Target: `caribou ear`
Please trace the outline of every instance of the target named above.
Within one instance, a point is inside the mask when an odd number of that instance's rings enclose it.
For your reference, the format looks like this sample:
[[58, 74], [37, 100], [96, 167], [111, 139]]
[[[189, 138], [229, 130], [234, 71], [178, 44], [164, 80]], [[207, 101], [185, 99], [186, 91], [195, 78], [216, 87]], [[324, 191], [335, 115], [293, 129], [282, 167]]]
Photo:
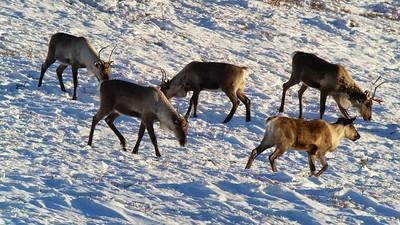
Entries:
[[371, 97], [371, 92], [367, 90], [364, 92], [367, 99], [370, 99]]
[[356, 118], [357, 117], [352, 117], [354, 118], [348, 118], [350, 119], [344, 118], [339, 118], [337, 122], [335, 123], [341, 124], [345, 126], [353, 123]]
[[354, 118], [346, 119], [349, 123], [350, 124], [352, 124], [356, 119], [356, 117], [352, 117]]
[[335, 123], [336, 124], [343, 124], [344, 123], [344, 119], [346, 118], [340, 117], [339, 117]]
[[353, 123], [356, 118], [357, 117], [349, 118], [345, 118], [341, 117], [334, 123], [336, 124], [340, 124], [345, 125], [345, 126]]
[[160, 69], [160, 70], [162, 74], [161, 82], [160, 86], [163, 87], [167, 87], [167, 86], [169, 83], [169, 79], [167, 79], [167, 74], [165, 70], [161, 68]]
[[110, 66], [114, 61], [109, 61]]
[[[164, 90], [164, 91], [169, 89], [169, 83], [170, 85], [169, 80], [162, 80], [159, 86], [160, 86], [161, 89]], [[167, 97], [169, 99], [172, 97]]]

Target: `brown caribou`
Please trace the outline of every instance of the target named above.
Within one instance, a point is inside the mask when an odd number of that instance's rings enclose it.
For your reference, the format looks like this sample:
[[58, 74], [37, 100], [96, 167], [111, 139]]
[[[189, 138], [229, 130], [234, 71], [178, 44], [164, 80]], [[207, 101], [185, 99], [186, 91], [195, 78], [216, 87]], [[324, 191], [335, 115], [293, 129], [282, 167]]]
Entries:
[[[335, 150], [343, 138], [346, 138], [355, 141], [361, 137], [353, 125], [354, 118], [350, 119], [340, 118], [336, 122], [332, 124], [320, 119], [308, 121], [301, 119], [296, 119], [280, 116], [274, 116], [266, 119], [266, 130], [263, 138], [260, 144], [251, 153], [245, 168], [249, 169], [257, 156], [267, 149], [276, 146], [275, 150], [269, 157], [269, 159], [273, 172], [277, 171], [275, 160], [289, 149], [300, 150], [306, 151], [308, 154], [308, 158], [311, 175], [319, 176], [328, 168], [328, 164], [325, 158], [325, 154]], [[317, 157], [322, 165], [322, 168], [315, 174], [315, 157]]]

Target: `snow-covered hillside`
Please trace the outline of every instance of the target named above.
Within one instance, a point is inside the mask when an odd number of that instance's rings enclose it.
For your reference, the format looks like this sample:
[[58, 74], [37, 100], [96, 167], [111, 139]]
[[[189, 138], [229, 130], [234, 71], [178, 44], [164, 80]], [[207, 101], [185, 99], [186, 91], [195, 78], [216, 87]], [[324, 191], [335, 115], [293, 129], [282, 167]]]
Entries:
[[[400, 5], [397, 0], [379, 1], [333, 1], [320, 9], [310, 9], [308, 0], [303, 5], [285, 4], [281, 1], [231, 0], [203, 1], [199, 0], [177, 1], [157, 0], [125, 1], [103, 0], [99, 1], [89, 0], [40, 1], [36, 0], [1, 0], [0, 8], [0, 224], [400, 224], [400, 95], [400, 23], [396, 16]], [[50, 36], [58, 31], [87, 37], [96, 49], [109, 45], [105, 55], [116, 45], [112, 78], [128, 80], [143, 85], [157, 86], [160, 82], [161, 74], [159, 68], [163, 68], [172, 76], [192, 60], [221, 61], [249, 67], [251, 71], [245, 90], [252, 103], [252, 122], [245, 122], [245, 108], [241, 104], [232, 121], [225, 126], [222, 122], [232, 106], [223, 92], [201, 92], [197, 119], [191, 117], [187, 147], [180, 147], [172, 134], [155, 127], [162, 158], [155, 157], [153, 146], [146, 133], [137, 155], [122, 151], [117, 138], [103, 120], [96, 128], [92, 148], [87, 146], [91, 118], [97, 111], [99, 104], [97, 80], [83, 69], [79, 71], [78, 101], [72, 101], [72, 79], [70, 67], [64, 72], [64, 79], [68, 93], [61, 92], [56, 76], [56, 62], [45, 74], [43, 87], [37, 88], [41, 65], [44, 61]], [[265, 119], [278, 113], [283, 83], [289, 78], [291, 67], [291, 54], [297, 50], [312, 52], [329, 61], [344, 65], [357, 83], [365, 89], [379, 76], [388, 81], [377, 92], [377, 97], [383, 99], [385, 103], [373, 105], [373, 121], [367, 122], [358, 117], [355, 124], [362, 138], [355, 142], [344, 140], [335, 152], [327, 155], [330, 167], [320, 178], [308, 177], [309, 170], [306, 153], [290, 150], [277, 160], [278, 172], [273, 173], [267, 160], [272, 149], [259, 156], [249, 171], [244, 168], [250, 152], [260, 141], [264, 132]], [[115, 124], [128, 140], [128, 148], [132, 149], [136, 140], [139, 122], [135, 118], [121, 117]], [[319, 92], [309, 89], [303, 97], [305, 116], [308, 120], [319, 116]], [[295, 118], [298, 114], [297, 85], [288, 91], [284, 114]], [[332, 123], [340, 115], [333, 100], [329, 98], [324, 119]], [[190, 97], [173, 100], [173, 105], [182, 113], [186, 111]], [[356, 109], [349, 112], [356, 116]]]

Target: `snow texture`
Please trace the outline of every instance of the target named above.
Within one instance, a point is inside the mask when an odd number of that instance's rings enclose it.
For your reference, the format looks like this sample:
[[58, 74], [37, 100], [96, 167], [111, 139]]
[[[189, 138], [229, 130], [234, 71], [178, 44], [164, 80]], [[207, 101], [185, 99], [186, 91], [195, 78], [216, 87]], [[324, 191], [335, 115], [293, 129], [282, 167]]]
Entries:
[[[366, 16], [367, 11], [390, 15], [399, 5], [397, 0], [382, 1], [352, 0], [331, 5], [327, 4], [325, 9], [317, 10], [305, 5], [270, 5], [268, 1], [250, 0], [190, 0], [186, 1], [148, 0], [134, 1], [88, 0], [41, 1], [35, 0], [1, 0], [0, 8], [0, 224], [400, 224], [400, 101], [400, 22], [381, 16]], [[226, 125], [222, 124], [232, 105], [222, 92], [201, 92], [197, 118], [191, 118], [187, 146], [181, 148], [172, 133], [155, 128], [162, 157], [158, 159], [146, 132], [137, 155], [122, 151], [117, 138], [102, 120], [96, 128], [92, 147], [86, 146], [92, 117], [99, 107], [98, 81], [84, 69], [79, 70], [78, 101], [71, 100], [73, 87], [70, 67], [63, 74], [68, 93], [60, 91], [55, 71], [57, 63], [50, 67], [45, 75], [42, 88], [37, 87], [41, 66], [46, 56], [49, 38], [58, 31], [86, 37], [96, 49], [109, 45], [104, 54], [108, 54], [114, 45], [112, 79], [121, 79], [149, 86], [158, 86], [161, 77], [160, 68], [165, 69], [171, 77], [192, 60], [227, 62], [248, 67], [250, 71], [245, 91], [252, 102], [252, 122], [245, 122], [245, 108], [241, 104], [231, 122]], [[277, 160], [278, 173], [272, 173], [267, 157], [274, 149], [268, 150], [257, 158], [249, 171], [244, 168], [251, 150], [260, 143], [265, 127], [265, 119], [278, 113], [283, 83], [289, 79], [291, 68], [291, 54], [298, 50], [312, 52], [329, 61], [344, 65], [358, 84], [366, 90], [379, 75], [387, 81], [377, 92], [377, 97], [383, 99], [383, 104], [373, 104], [373, 121], [367, 122], [358, 117], [355, 124], [362, 138], [355, 142], [343, 140], [336, 151], [327, 155], [329, 168], [320, 178], [308, 177], [307, 155], [303, 152], [290, 150]], [[139, 120], [122, 116], [115, 124], [127, 139], [129, 149], [133, 148], [137, 135]], [[308, 89], [303, 98], [305, 118], [312, 119], [319, 116], [319, 91]], [[287, 92], [284, 116], [298, 117], [297, 91], [300, 86], [295, 86]], [[328, 98], [325, 120], [333, 123], [340, 114], [332, 98]], [[172, 103], [182, 114], [187, 109], [189, 97], [181, 99], [173, 99]], [[349, 114], [358, 115], [354, 107]]]

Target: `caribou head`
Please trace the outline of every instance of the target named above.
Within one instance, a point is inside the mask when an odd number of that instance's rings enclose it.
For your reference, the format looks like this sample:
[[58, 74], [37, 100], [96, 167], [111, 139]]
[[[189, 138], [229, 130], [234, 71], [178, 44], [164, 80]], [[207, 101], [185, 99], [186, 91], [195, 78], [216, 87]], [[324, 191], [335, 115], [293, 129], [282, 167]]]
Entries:
[[[372, 117], [372, 107], [373, 101], [378, 102], [380, 105], [383, 101], [384, 100], [375, 98], [376, 91], [378, 87], [379, 87], [387, 81], [384, 81], [377, 85], [375, 84], [381, 79], [381, 75], [375, 80], [377, 81], [373, 82], [370, 88], [364, 92], [364, 95], [359, 97], [360, 98], [356, 98], [356, 100], [353, 104], [355, 105], [359, 112], [362, 116], [364, 120], [370, 121]], [[373, 91], [372, 90], [372, 86], [373, 86], [376, 85]]]
[[98, 53], [98, 60], [94, 63], [95, 66], [99, 71], [98, 75], [99, 74], [98, 78], [97, 76], [95, 77], [99, 80], [97, 81], [108, 80], [109, 80], [111, 76], [111, 65], [113, 62], [111, 59], [112, 54], [116, 47], [113, 48], [109, 56], [108, 62], [101, 59], [100, 55], [103, 50], [109, 46], [104, 46], [106, 47], [101, 48]]

